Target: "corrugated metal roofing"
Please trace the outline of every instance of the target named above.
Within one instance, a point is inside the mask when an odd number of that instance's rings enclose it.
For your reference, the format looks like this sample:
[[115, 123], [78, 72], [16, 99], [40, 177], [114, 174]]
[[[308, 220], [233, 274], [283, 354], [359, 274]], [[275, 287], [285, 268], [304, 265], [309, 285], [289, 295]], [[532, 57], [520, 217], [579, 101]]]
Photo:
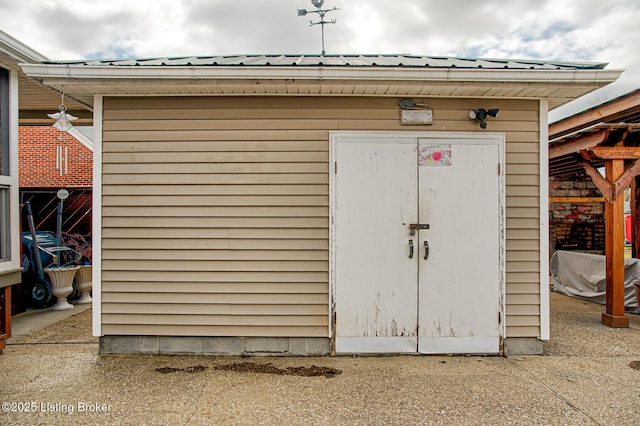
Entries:
[[[576, 157], [580, 157], [577, 151], [588, 150], [589, 147], [598, 145], [609, 146], [620, 141], [622, 138], [625, 142], [625, 146], [638, 146], [640, 143], [640, 123], [599, 123], [591, 126], [549, 141], [549, 175], [552, 176], [581, 172], [585, 169], [576, 161]], [[575, 142], [583, 138], [603, 132], [603, 141], [599, 143], [591, 142], [587, 145], [575, 146]], [[600, 159], [595, 158], [590, 162], [596, 168], [600, 167], [605, 163]], [[569, 147], [570, 149], [564, 151], [563, 147]]]
[[622, 129], [631, 132], [635, 132], [640, 131], [640, 124], [636, 123], [600, 123], [578, 130], [574, 132], [554, 139], [549, 141], [549, 149], [555, 146], [583, 136], [602, 131], [613, 131]]
[[606, 63], [495, 59], [481, 59], [395, 55], [235, 55], [227, 56], [81, 61], [46, 62], [35, 64], [23, 64], [22, 69], [32, 79], [46, 81], [49, 86], [89, 105], [93, 102], [95, 94], [123, 95], [169, 95], [258, 96], [282, 95], [299, 96], [389, 96], [452, 97], [518, 99], [546, 99], [551, 109], [614, 81], [620, 76], [621, 70], [605, 70]]
[[321, 66], [336, 67], [384, 67], [435, 68], [485, 69], [544, 70], [597, 70], [604, 69], [608, 63], [582, 62], [564, 62], [533, 60], [462, 58], [403, 55], [231, 55], [229, 56], [184, 57], [141, 59], [69, 61], [45, 61], [46, 64], [80, 65], [93, 66], [145, 66], [154, 67], [207, 66], [212, 67], [239, 66], [262, 67], [306, 66], [313, 67]]

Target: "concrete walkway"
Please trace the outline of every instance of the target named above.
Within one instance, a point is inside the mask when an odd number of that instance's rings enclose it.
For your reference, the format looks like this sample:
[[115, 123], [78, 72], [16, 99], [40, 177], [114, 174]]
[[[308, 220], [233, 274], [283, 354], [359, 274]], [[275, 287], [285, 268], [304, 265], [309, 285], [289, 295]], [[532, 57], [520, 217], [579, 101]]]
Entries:
[[17, 342], [34, 333], [49, 327], [65, 319], [75, 316], [91, 308], [91, 304], [81, 304], [79, 305], [74, 305], [74, 309], [69, 310], [55, 311], [50, 308], [38, 310], [30, 310], [17, 315], [12, 318], [12, 338], [8, 339], [8, 343]]
[[623, 330], [606, 328], [599, 323], [602, 306], [552, 293], [552, 340], [545, 343], [545, 356], [499, 357], [459, 357], [423, 356], [304, 358], [229, 358], [215, 357], [98, 355], [97, 339], [90, 335], [91, 310], [85, 311], [46, 328], [12, 340], [0, 357], [1, 403], [0, 424], [272, 424], [385, 425], [392, 424], [515, 425], [563, 424], [570, 425], [640, 425], [640, 317], [630, 314], [631, 328]]

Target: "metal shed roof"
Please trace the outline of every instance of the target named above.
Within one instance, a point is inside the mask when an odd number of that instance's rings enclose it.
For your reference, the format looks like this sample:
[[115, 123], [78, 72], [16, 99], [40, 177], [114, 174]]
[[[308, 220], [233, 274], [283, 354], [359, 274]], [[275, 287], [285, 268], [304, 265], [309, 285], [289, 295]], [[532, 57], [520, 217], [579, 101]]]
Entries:
[[550, 140], [555, 139], [587, 127], [600, 123], [640, 123], [640, 88], [618, 97], [599, 104], [550, 124], [549, 131], [549, 136]]
[[[600, 123], [557, 138], [549, 141], [549, 176], [561, 175], [585, 171], [581, 163], [584, 159], [585, 152], [596, 146], [612, 146], [622, 140], [626, 146], [638, 146], [640, 142], [640, 123]], [[597, 158], [589, 158], [594, 168], [603, 166], [603, 161]]]
[[289, 66], [366, 67], [408, 67], [482, 69], [514, 69], [523, 70], [527, 69], [546, 70], [595, 70], [604, 69], [608, 63], [586, 62], [567, 62], [532, 60], [465, 58], [460, 58], [433, 56], [420, 56], [402, 54], [398, 55], [243, 55], [170, 57], [142, 59], [95, 60], [67, 61], [46, 61], [42, 63], [53, 64], [98, 66], [214, 66], [244, 66], [267, 67]]
[[94, 95], [161, 96], [191, 95], [226, 96], [342, 96], [439, 97], [548, 100], [548, 106], [552, 109], [614, 81], [621, 75], [622, 70], [605, 70], [607, 63], [528, 60], [457, 58], [407, 55], [233, 55], [224, 56], [78, 61], [46, 61], [22, 65], [23, 72], [31, 78], [66, 94], [88, 106], [92, 105]]

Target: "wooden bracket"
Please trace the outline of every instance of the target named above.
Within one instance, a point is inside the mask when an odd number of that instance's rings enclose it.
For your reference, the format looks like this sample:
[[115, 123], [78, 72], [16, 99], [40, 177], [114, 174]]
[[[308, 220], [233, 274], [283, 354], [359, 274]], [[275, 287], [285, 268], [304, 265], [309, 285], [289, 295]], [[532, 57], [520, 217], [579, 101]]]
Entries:
[[576, 161], [584, 168], [586, 172], [591, 178], [593, 182], [600, 191], [607, 202], [612, 202], [613, 198], [613, 193], [612, 188], [609, 182], [589, 163], [581, 158], [576, 158]]
[[575, 159], [585, 170], [591, 178], [593, 182], [603, 195], [604, 198], [608, 203], [613, 201], [622, 195], [633, 179], [640, 174], [640, 161], [636, 160], [628, 166], [626, 167], [624, 172], [612, 185], [589, 163], [579, 158]]
[[581, 155], [583, 159], [589, 162], [598, 160], [599, 159], [590, 152], [591, 151], [586, 150], [582, 150], [578, 152]]
[[624, 173], [615, 181], [614, 188], [614, 194], [613, 192], [614, 199], [621, 195], [631, 183], [634, 178], [640, 174], [640, 161], [636, 160], [626, 167]]

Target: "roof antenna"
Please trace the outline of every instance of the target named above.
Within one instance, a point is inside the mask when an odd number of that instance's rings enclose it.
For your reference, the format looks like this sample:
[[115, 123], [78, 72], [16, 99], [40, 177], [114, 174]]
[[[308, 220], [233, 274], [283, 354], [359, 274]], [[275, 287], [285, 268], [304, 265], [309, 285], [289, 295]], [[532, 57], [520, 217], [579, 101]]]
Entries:
[[319, 10], [314, 10], [298, 9], [298, 16], [305, 16], [310, 13], [318, 13], [320, 20], [317, 22], [310, 21], [310, 26], [321, 25], [322, 33], [322, 56], [326, 55], [325, 54], [324, 29], [324, 24], [335, 24], [337, 19], [334, 19], [326, 22], [324, 18], [326, 13], [340, 9], [334, 7], [331, 9], [321, 9], [324, 3], [324, 0], [311, 0], [311, 3]]

